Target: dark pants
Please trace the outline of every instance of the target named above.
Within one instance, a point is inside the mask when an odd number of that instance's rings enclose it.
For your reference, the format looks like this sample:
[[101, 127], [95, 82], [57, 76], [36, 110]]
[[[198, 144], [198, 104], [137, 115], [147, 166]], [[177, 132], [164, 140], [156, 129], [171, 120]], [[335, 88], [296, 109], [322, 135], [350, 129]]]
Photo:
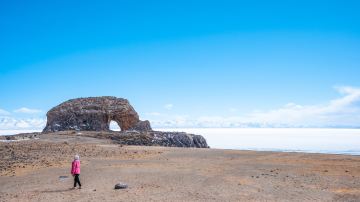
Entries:
[[80, 187], [81, 187], [80, 179], [79, 178], [79, 174], [75, 174], [74, 177], [74, 187], [76, 187], [77, 182]]

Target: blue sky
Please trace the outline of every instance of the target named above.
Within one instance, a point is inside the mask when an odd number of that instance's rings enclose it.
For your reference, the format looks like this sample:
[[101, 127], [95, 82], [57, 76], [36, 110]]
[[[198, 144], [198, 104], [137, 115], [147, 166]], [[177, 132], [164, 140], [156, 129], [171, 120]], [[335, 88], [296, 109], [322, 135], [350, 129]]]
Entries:
[[275, 127], [360, 127], [360, 82], [359, 78], [360, 72], [360, 3], [352, 1], [224, 1], [63, 1], [59, 2], [41, 1], [13, 1], [0, 3], [0, 117], [0, 129], [17, 128], [18, 125], [31, 128], [35, 119], [39, 128], [47, 110], [68, 99], [79, 97], [110, 95], [128, 98], [143, 119], [148, 119], [157, 127], [244, 127], [248, 126]]

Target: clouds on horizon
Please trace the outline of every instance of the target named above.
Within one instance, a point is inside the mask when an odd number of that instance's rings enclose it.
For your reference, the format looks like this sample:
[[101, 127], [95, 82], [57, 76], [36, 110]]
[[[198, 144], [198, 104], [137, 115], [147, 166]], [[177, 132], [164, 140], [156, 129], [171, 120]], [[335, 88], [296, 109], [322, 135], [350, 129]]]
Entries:
[[47, 119], [43, 118], [42, 110], [37, 109], [33, 109], [25, 107], [21, 107], [21, 108], [13, 110], [13, 114], [8, 111], [1, 109], [0, 110], [0, 130], [42, 130], [46, 124], [46, 120]]
[[250, 122], [257, 122], [272, 125], [287, 125], [291, 127], [295, 126], [296, 127], [300, 126], [305, 127], [325, 127], [340, 126], [344, 127], [351, 126], [356, 127], [360, 126], [360, 88], [348, 87], [337, 87], [335, 88], [343, 97], [331, 100], [328, 103], [320, 105], [300, 105], [293, 103], [289, 103], [281, 108], [264, 112], [254, 112], [245, 117], [246, 120]]
[[46, 123], [46, 119], [38, 118], [19, 119], [12, 117], [6, 116], [2, 116], [4, 117], [0, 117], [0, 130], [41, 130], [45, 127]]
[[36, 109], [32, 109], [24, 107], [14, 110], [15, 114], [16, 113], [32, 114], [41, 113], [42, 111], [43, 110]]
[[327, 104], [307, 105], [301, 105], [293, 103], [289, 103], [280, 108], [267, 111], [256, 111], [240, 116], [233, 116], [229, 117], [219, 116], [205, 116], [194, 118], [189, 118], [189, 116], [174, 116], [170, 118], [165, 116], [168, 119], [159, 119], [151, 121], [154, 127], [360, 127], [360, 88], [345, 86], [335, 88], [342, 96], [339, 98], [331, 100]]
[[[335, 88], [341, 96], [337, 99], [333, 99], [324, 104], [306, 105], [301, 105], [294, 103], [290, 103], [286, 104], [282, 107], [276, 109], [265, 111], [256, 110], [247, 114], [240, 116], [207, 116], [193, 117], [189, 115], [175, 115], [170, 113], [173, 106], [171, 103], [164, 106], [168, 113], [161, 113], [157, 112], [145, 113], [145, 117], [141, 119], [148, 118], [154, 128], [159, 128], [166, 127], [170, 128], [179, 127], [335, 127], [339, 127], [360, 128], [360, 88], [346, 86]], [[34, 118], [20, 119], [15, 117], [6, 110], [0, 109], [0, 130], [27, 129], [41, 130], [46, 125], [46, 118]], [[18, 113], [35, 114], [41, 114], [41, 110], [25, 108], [25, 107], [13, 111]], [[229, 110], [235, 113], [237, 110]]]

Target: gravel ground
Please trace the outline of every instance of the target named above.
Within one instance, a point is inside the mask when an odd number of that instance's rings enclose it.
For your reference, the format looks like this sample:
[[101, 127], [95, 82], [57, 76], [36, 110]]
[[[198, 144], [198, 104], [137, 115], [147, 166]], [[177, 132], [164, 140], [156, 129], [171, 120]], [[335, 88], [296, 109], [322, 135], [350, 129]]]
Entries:
[[[0, 201], [154, 201], [360, 201], [360, 156], [293, 153], [265, 152], [165, 147], [127, 146], [118, 145], [107, 139], [94, 138], [89, 134], [50, 134], [38, 135], [37, 139], [9, 142], [0, 142]], [[79, 154], [81, 158], [81, 172], [80, 179], [83, 185], [82, 189], [71, 190], [73, 179], [69, 172], [72, 159], [75, 154]], [[115, 191], [114, 186], [118, 183], [126, 183], [129, 188]]]

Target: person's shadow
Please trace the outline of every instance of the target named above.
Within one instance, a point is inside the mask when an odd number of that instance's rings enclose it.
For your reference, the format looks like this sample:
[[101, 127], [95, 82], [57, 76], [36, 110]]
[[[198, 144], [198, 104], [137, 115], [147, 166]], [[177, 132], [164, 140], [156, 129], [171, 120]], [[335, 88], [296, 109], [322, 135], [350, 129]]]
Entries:
[[57, 193], [71, 191], [75, 189], [72, 188], [66, 188], [68, 189], [63, 189], [53, 190], [49, 190], [41, 191], [41, 193]]

